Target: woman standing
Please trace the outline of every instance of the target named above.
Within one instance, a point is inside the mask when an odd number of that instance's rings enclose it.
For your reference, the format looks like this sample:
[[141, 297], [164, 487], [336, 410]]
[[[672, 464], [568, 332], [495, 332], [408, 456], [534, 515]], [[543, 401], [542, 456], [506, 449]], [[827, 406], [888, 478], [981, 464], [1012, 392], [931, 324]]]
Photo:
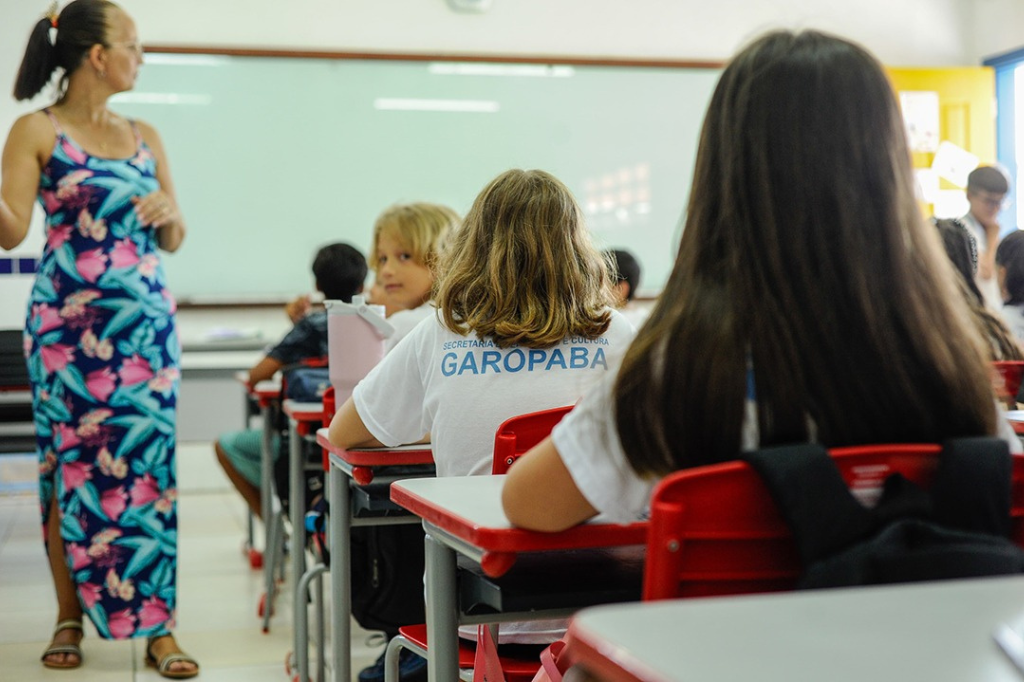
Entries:
[[155, 130], [143, 122], [126, 119], [107, 109], [110, 95], [132, 89], [143, 55], [133, 20], [109, 0], [73, 0], [57, 17], [56, 6], [33, 29], [13, 92], [20, 101], [37, 95], [56, 72], [60, 74], [56, 104], [16, 120], [4, 148], [0, 192], [0, 247], [10, 249], [24, 241], [35, 199], [46, 212], [46, 242], [28, 307], [24, 342], [32, 386], [40, 466], [40, 490], [44, 537], [58, 599], [58, 622], [51, 646], [42, 656], [45, 667], [74, 668], [81, 665], [82, 616], [87, 614], [102, 638], [148, 637], [145, 660], [166, 677], [193, 677], [199, 672], [196, 662], [181, 652], [171, 634], [176, 604], [176, 541], [175, 418], [180, 352], [174, 320], [175, 303], [167, 290], [158, 249], [175, 252], [185, 235], [163, 147]]

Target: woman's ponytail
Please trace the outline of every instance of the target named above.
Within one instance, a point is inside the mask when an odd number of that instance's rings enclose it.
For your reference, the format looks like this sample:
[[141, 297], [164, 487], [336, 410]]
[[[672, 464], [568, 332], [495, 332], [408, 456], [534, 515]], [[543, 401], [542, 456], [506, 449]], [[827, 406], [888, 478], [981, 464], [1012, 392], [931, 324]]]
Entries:
[[[107, 13], [117, 6], [109, 0], [73, 0], [57, 15], [55, 2], [50, 10], [35, 26], [30, 36], [24, 57], [14, 86], [14, 97], [19, 100], [30, 99], [40, 92], [50, 81], [57, 70], [62, 70], [62, 75], [58, 87], [58, 96], [62, 96], [66, 89], [69, 76], [86, 60], [89, 51], [95, 44], [106, 45]], [[50, 40], [50, 29], [56, 29], [54, 41]]]
[[29, 38], [24, 57], [18, 72], [14, 88], [14, 97], [18, 100], [26, 100], [30, 99], [40, 92], [51, 79], [58, 65], [56, 46], [50, 39], [50, 31], [53, 27], [50, 17], [43, 17], [37, 22]]

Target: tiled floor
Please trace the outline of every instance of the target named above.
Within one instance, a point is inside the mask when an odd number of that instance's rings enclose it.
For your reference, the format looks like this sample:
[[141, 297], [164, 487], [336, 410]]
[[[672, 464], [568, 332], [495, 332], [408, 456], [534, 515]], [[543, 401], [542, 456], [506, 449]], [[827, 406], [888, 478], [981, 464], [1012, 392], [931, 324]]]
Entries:
[[[262, 634], [257, 609], [262, 589], [259, 572], [252, 570], [242, 552], [246, 518], [244, 507], [217, 465], [209, 443], [179, 444], [179, 577], [178, 642], [203, 666], [199, 679], [217, 682], [283, 682], [288, 680], [283, 663], [291, 650], [292, 622], [289, 603], [280, 597], [269, 634]], [[85, 664], [75, 671], [55, 671], [42, 668], [39, 658], [55, 621], [56, 603], [41, 541], [33, 457], [0, 456], [0, 681], [151, 682], [162, 679], [143, 663], [144, 640], [117, 642], [102, 641], [87, 624], [83, 646]], [[374, 661], [382, 649], [381, 640], [353, 624], [353, 673]]]

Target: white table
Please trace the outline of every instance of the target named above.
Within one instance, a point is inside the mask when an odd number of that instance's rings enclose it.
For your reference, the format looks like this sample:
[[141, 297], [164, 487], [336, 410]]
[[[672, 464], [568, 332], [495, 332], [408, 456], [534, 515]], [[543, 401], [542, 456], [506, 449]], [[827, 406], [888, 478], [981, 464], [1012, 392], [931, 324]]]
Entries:
[[626, 525], [606, 523], [598, 517], [585, 524], [557, 533], [540, 533], [513, 527], [505, 516], [501, 503], [501, 490], [506, 476], [477, 476], [473, 477], [427, 478], [398, 481], [391, 486], [391, 499], [420, 517], [426, 534], [425, 545], [426, 619], [430, 649], [428, 657], [428, 677], [431, 682], [458, 680], [458, 625], [501, 622], [564, 616], [568, 613], [533, 611], [526, 613], [506, 613], [471, 616], [461, 613], [456, 587], [456, 554], [467, 556], [479, 564], [487, 576], [498, 577], [510, 569], [519, 553], [619, 547], [645, 544], [647, 524], [639, 522]]
[[[373, 483], [391, 483], [396, 479], [385, 471], [391, 466], [421, 467], [422, 475], [433, 477], [434, 471], [431, 444], [410, 445], [393, 448], [368, 448], [345, 450], [332, 445], [328, 438], [328, 428], [317, 430], [317, 441], [325, 451], [325, 469], [328, 473], [328, 487], [330, 514], [328, 531], [329, 543], [333, 556], [331, 570], [331, 615], [332, 631], [331, 635], [333, 662], [331, 682], [349, 682], [351, 678], [351, 557], [349, 552], [352, 528], [358, 526], [407, 524], [417, 522], [413, 515], [397, 516], [389, 515], [358, 517], [353, 512], [353, 489]], [[308, 571], [302, 580], [306, 584], [311, 577]], [[303, 659], [299, 657], [299, 664], [304, 666]], [[298, 639], [306, 640], [304, 635]]]
[[579, 663], [601, 679], [645, 682], [758, 680], [765, 682], [836, 681], [1020, 682], [1023, 678], [993, 641], [992, 631], [1004, 621], [1019, 631], [1024, 627], [1024, 576], [785, 593], [767, 595], [667, 601], [596, 607], [578, 612], [570, 625], [566, 652], [572, 662]]

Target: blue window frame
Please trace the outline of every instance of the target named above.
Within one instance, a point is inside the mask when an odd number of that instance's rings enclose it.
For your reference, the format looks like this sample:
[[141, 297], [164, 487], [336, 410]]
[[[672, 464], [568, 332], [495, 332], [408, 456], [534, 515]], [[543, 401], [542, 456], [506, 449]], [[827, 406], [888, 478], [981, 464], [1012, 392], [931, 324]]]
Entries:
[[1024, 195], [1020, 181], [1024, 175], [1020, 167], [1024, 160], [1024, 89], [1024, 48], [1022, 48], [983, 60], [984, 65], [993, 67], [995, 71], [997, 108], [996, 126], [997, 156], [999, 161], [1010, 173], [1013, 185], [1010, 192], [1014, 200], [1000, 215], [1000, 224], [1005, 228], [1013, 226], [1024, 227]]

